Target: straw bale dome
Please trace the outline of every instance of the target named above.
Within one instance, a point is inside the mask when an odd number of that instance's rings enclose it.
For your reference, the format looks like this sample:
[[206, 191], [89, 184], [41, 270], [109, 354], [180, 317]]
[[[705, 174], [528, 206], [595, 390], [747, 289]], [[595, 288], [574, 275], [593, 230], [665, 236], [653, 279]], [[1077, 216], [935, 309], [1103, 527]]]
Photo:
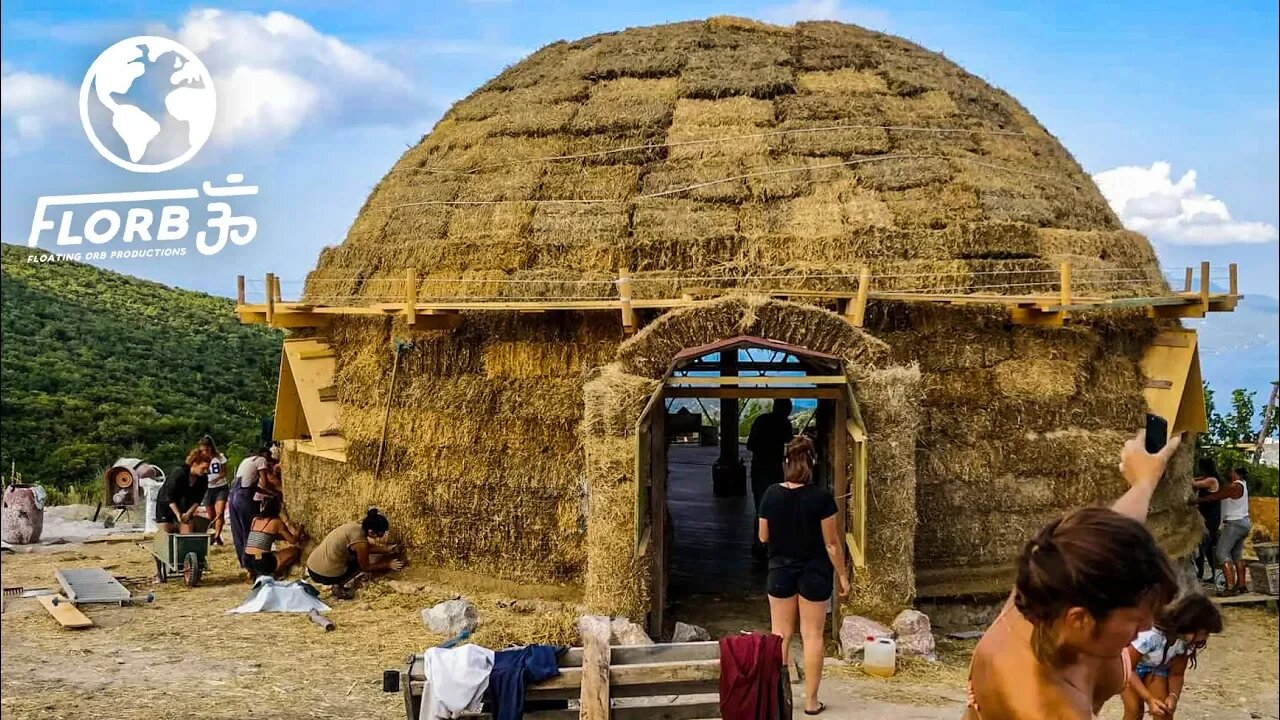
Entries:
[[[607, 296], [620, 267], [636, 275], [638, 297], [671, 294], [681, 283], [655, 281], [660, 277], [732, 278], [741, 287], [760, 275], [853, 273], [868, 263], [876, 273], [913, 275], [876, 283], [882, 289], [987, 287], [1016, 293], [1054, 278], [1059, 260], [1071, 255], [1078, 269], [1135, 268], [1154, 286], [1160, 283], [1151, 247], [1142, 236], [1124, 231], [1091, 180], [1062, 146], [1015, 100], [945, 58], [899, 38], [836, 22], [807, 22], [784, 28], [729, 17], [612, 32], [544, 47], [455, 104], [376, 186], [341, 246], [325, 251], [308, 287], [310, 299], [338, 302], [389, 295], [384, 278], [401, 279], [407, 267], [439, 282], [423, 282], [419, 296]], [[1140, 290], [1131, 273], [1114, 290]], [[845, 282], [810, 278], [807, 286]], [[498, 285], [485, 279], [535, 281]]]
[[[866, 557], [850, 607], [891, 616], [918, 596], [1007, 594], [1013, 558], [1034, 531], [1069, 508], [1111, 501], [1125, 490], [1115, 464], [1120, 446], [1147, 412], [1141, 359], [1162, 326], [1142, 311], [1075, 312], [1066, 328], [1016, 325], [1007, 307], [930, 305], [877, 295], [857, 328], [824, 301], [784, 302], [752, 296], [751, 290], [850, 290], [863, 267], [872, 269], [874, 289], [1023, 294], [1055, 290], [1061, 264], [1070, 260], [1076, 294], [1147, 295], [1168, 292], [1149, 242], [1121, 226], [1094, 184], [1064, 148], [1018, 102], [940, 56], [897, 38], [830, 21], [784, 27], [718, 18], [610, 33], [546, 46], [460, 101], [376, 186], [341, 245], [326, 249], [307, 281], [306, 300], [331, 304], [405, 302], [406, 268], [418, 276], [417, 298], [618, 298], [613, 280], [626, 270], [635, 298], [678, 298], [692, 287], [744, 291], [666, 311], [637, 309], [641, 332], [628, 339], [618, 312], [558, 311], [524, 313], [498, 302], [459, 314], [450, 329], [429, 329], [393, 313], [338, 315], [316, 335], [334, 351], [332, 388], [345, 462], [290, 449], [284, 461], [291, 513], [317, 529], [348, 521], [359, 506], [380, 506], [417, 563], [521, 582], [569, 585], [596, 611], [639, 619], [651, 606], [652, 563], [637, 543], [637, 530], [655, 510], [642, 504], [637, 424], [679, 350], [745, 334], [839, 356], [866, 426]], [[1190, 442], [1154, 498], [1149, 525], [1171, 554], [1194, 550], [1202, 530], [1189, 506]]]

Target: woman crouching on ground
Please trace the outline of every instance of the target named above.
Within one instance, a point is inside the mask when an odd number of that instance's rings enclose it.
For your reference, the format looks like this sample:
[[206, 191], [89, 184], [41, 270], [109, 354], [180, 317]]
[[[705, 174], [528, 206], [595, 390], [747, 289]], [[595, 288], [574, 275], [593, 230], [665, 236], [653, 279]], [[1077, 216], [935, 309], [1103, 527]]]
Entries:
[[1119, 470], [1131, 488], [1110, 508], [1080, 509], [1044, 527], [1027, 543], [1016, 562], [1017, 577], [1014, 590], [1002, 611], [976, 647], [971, 666], [965, 720], [1091, 720], [1107, 700], [1120, 693], [1128, 683], [1130, 664], [1124, 652], [1140, 631], [1151, 628], [1154, 615], [1178, 593], [1178, 581], [1171, 564], [1144, 524], [1152, 495], [1168, 461], [1181, 442], [1175, 437], [1155, 456], [1144, 451], [1145, 432], [1125, 442]]
[[1128, 661], [1134, 670], [1122, 695], [1124, 706], [1124, 720], [1141, 720], [1146, 708], [1154, 719], [1173, 720], [1184, 683], [1186, 669], [1195, 667], [1199, 651], [1206, 646], [1209, 635], [1223, 632], [1223, 619], [1215, 604], [1201, 593], [1191, 593], [1183, 596], [1164, 608], [1156, 619], [1154, 628], [1140, 633], [1128, 649]]
[[[263, 501], [260, 511], [250, 523], [245, 545], [246, 565], [251, 581], [263, 575], [279, 578], [287, 577], [290, 569], [301, 557], [300, 547], [305, 540], [301, 531], [296, 532], [280, 518], [281, 504], [279, 499], [272, 497]], [[278, 539], [289, 543], [278, 549], [273, 549]]]
[[398, 571], [404, 567], [404, 562], [391, 556], [399, 550], [396, 546], [383, 546], [380, 541], [389, 533], [390, 521], [375, 508], [370, 508], [362, 522], [350, 522], [332, 530], [310, 554], [307, 560], [307, 573], [314, 582], [330, 586], [335, 597], [346, 599], [352, 597], [352, 589], [346, 586], [359, 574], [386, 570]]
[[787, 443], [782, 483], [770, 486], [762, 497], [759, 515], [759, 541], [768, 545], [769, 563], [767, 586], [770, 609], [772, 633], [782, 637], [784, 667], [789, 665], [789, 647], [798, 619], [803, 647], [806, 692], [805, 713], [813, 716], [823, 711], [824, 705], [817, 698], [824, 656], [824, 629], [834, 576], [839, 578], [841, 598], [849, 594], [849, 580], [846, 574], [837, 521], [838, 508], [831, 491], [811, 484], [815, 451], [812, 439], [802, 435]]

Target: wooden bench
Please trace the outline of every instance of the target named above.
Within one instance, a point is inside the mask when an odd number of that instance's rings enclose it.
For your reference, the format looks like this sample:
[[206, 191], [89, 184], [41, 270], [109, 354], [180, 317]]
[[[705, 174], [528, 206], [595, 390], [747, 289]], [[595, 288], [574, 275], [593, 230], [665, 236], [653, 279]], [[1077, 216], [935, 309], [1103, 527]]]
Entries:
[[[565, 720], [581, 718], [588, 720], [689, 720], [721, 717], [718, 698], [720, 669], [718, 642], [704, 642], [604, 647], [600, 650], [589, 639], [585, 648], [570, 648], [559, 658], [560, 676], [527, 687], [525, 716], [539, 720]], [[425, 681], [423, 655], [414, 655], [400, 675], [400, 688], [404, 697], [406, 720], [417, 720]], [[785, 707], [781, 716], [791, 718], [791, 690], [785, 671], [781, 684]], [[486, 711], [473, 717], [490, 718]]]

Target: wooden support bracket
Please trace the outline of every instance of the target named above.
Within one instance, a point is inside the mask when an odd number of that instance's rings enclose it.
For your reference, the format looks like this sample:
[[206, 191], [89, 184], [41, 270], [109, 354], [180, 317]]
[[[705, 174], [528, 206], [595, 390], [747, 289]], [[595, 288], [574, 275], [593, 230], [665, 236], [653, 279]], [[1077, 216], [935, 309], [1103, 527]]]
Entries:
[[237, 275], [237, 304], [242, 306], [246, 304], [245, 281], [245, 275]]
[[618, 278], [615, 282], [618, 290], [622, 321], [624, 332], [629, 335], [636, 331], [636, 319], [632, 303], [632, 297], [631, 280], [626, 270], [620, 270]]
[[849, 322], [856, 327], [864, 327], [867, 300], [870, 290], [871, 276], [869, 267], [863, 267], [860, 273], [855, 297], [851, 300], [846, 309]]
[[266, 273], [265, 278], [266, 310], [266, 325], [271, 326], [275, 317], [274, 275], [271, 273]]
[[411, 268], [406, 270], [405, 284], [405, 304], [404, 311], [407, 325], [412, 326], [416, 324], [417, 316], [417, 295], [418, 277], [415, 269]]
[[1200, 263], [1200, 295], [1201, 307], [1203, 312], [1208, 312], [1209, 308], [1210, 286], [1210, 264], [1207, 260]]

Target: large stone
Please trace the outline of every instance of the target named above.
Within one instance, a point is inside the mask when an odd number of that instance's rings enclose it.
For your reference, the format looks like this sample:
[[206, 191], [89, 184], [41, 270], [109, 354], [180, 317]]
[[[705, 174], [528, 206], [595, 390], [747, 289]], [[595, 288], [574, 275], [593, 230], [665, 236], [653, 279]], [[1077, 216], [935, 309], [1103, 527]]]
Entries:
[[625, 618], [614, 618], [611, 623], [611, 645], [653, 645], [654, 641], [650, 638], [641, 626]]
[[708, 631], [702, 627], [677, 621], [673, 632], [672, 639], [673, 643], [704, 641], [709, 641], [711, 638]]
[[913, 609], [905, 609], [893, 620], [892, 627], [897, 634], [897, 651], [900, 656], [918, 656], [932, 662], [937, 662], [935, 640], [932, 631], [929, 617], [923, 613]]
[[860, 616], [850, 616], [843, 619], [840, 634], [841, 651], [843, 659], [850, 660], [861, 655], [867, 636], [882, 637], [890, 637], [894, 634], [890, 628], [876, 621]]
[[423, 620], [427, 627], [434, 633], [448, 637], [454, 637], [465, 631], [470, 632], [474, 630], [478, 623], [478, 613], [475, 607], [467, 600], [459, 598], [439, 603], [433, 607], [422, 611]]

